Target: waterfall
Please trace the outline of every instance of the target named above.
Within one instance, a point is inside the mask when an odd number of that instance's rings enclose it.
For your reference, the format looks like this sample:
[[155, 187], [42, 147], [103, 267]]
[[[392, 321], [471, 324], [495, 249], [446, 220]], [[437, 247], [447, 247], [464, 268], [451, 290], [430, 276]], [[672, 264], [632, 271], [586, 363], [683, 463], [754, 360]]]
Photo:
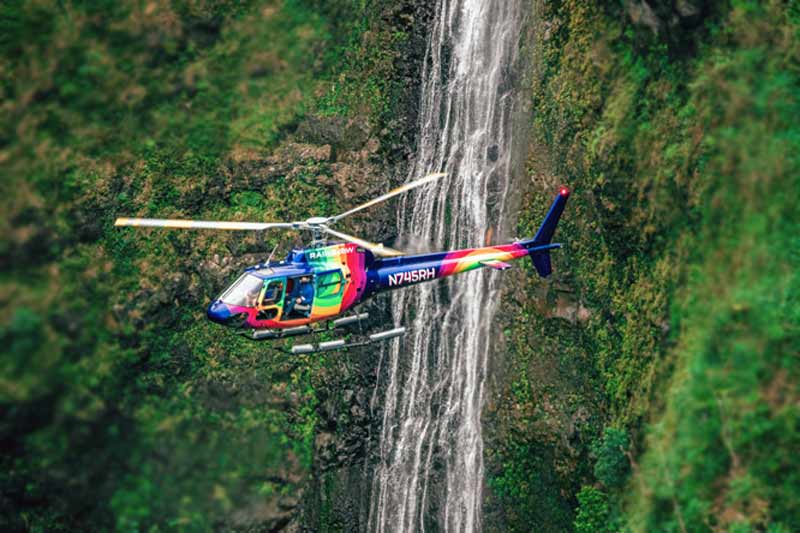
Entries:
[[[406, 338], [392, 343], [382, 355], [380, 371], [386, 388], [374, 397], [383, 399], [383, 419], [369, 511], [370, 531], [481, 531], [483, 448], [480, 416], [484, 392], [491, 325], [496, 308], [501, 274], [479, 270], [443, 281], [420, 285], [393, 294], [392, 311], [395, 322], [410, 326]], [[442, 169], [449, 175], [423, 191], [408, 195], [402, 202], [397, 222], [408, 247], [417, 246], [432, 250], [483, 245], [488, 228], [502, 226], [510, 182], [513, 67], [517, 57], [522, 17], [520, 0], [438, 0], [422, 71], [418, 152], [411, 167], [408, 181]]]

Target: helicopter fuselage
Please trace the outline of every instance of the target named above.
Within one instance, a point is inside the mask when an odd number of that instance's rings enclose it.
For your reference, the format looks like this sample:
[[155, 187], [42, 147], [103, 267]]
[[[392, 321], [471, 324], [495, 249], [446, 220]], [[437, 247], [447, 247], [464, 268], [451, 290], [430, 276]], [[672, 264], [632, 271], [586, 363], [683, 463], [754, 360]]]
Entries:
[[505, 262], [529, 256], [541, 277], [549, 276], [551, 269], [549, 251], [562, 245], [550, 241], [570, 193], [565, 187], [556, 198], [535, 237], [502, 245], [387, 258], [378, 258], [369, 250], [354, 242], [328, 243], [291, 251], [284, 261], [254, 265], [248, 269], [208, 307], [207, 315], [210, 320], [230, 327], [263, 330], [281, 330], [334, 319], [375, 294], [486, 267], [502, 270], [511, 267]]
[[505, 262], [561, 246], [557, 244], [536, 245], [533, 241], [521, 241], [502, 245], [384, 259], [376, 259], [371, 252], [351, 243], [335, 243], [313, 248], [295, 250], [282, 262], [256, 265], [245, 270], [241, 277], [208, 307], [208, 318], [215, 322], [236, 327], [258, 329], [284, 329], [335, 318], [375, 294], [486, 267], [503, 270], [509, 267]]

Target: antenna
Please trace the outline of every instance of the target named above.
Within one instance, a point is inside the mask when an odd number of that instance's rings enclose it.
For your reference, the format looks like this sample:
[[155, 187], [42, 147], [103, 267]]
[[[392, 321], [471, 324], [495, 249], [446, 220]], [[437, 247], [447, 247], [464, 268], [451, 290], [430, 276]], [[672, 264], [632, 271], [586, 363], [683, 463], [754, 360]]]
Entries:
[[266, 262], [268, 265], [270, 262], [274, 255], [276, 250], [277, 250], [278, 244], [276, 244], [272, 250]]

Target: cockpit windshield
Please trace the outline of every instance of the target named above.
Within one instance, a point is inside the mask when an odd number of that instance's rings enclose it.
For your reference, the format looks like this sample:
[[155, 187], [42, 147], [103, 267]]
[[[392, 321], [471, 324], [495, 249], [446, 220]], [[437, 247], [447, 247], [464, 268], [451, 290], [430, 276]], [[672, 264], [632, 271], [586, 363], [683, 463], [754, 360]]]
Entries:
[[227, 304], [236, 306], [255, 307], [263, 284], [263, 280], [250, 274], [244, 274], [228, 289], [218, 298]]

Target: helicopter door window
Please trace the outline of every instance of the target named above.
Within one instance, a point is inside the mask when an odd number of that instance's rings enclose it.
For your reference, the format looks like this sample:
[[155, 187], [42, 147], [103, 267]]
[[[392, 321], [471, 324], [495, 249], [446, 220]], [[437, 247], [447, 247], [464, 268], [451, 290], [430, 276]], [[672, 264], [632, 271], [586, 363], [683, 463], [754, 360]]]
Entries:
[[336, 296], [340, 294], [343, 288], [343, 277], [340, 270], [323, 273], [318, 275], [316, 280], [317, 290], [317, 297]]
[[266, 283], [264, 294], [261, 304], [262, 306], [276, 305], [283, 295], [283, 280], [273, 280]]

